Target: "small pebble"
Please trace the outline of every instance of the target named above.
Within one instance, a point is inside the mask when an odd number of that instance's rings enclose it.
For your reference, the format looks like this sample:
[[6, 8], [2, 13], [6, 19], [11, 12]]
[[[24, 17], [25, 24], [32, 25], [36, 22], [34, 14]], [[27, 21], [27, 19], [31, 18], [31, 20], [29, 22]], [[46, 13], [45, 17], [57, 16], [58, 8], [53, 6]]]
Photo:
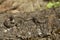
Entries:
[[8, 30], [4, 29], [5, 34]]
[[38, 35], [41, 35], [42, 34], [40, 29], [37, 29]]
[[4, 31], [5, 33], [11, 30], [11, 28], [9, 29], [4, 29]]

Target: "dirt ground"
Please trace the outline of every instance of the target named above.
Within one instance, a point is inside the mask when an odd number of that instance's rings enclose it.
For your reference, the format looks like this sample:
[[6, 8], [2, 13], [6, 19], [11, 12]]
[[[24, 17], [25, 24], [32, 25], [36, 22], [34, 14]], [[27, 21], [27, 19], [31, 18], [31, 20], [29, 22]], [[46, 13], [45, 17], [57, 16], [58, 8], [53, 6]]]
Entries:
[[[60, 40], [60, 7], [57, 8], [45, 9], [45, 7], [47, 3], [46, 1], [48, 0], [43, 1], [41, 0], [0, 0], [0, 40]], [[45, 5], [42, 5], [43, 4]]]
[[8, 11], [9, 12], [4, 12], [0, 14], [0, 40], [60, 40], [60, 7], [58, 8], [52, 9], [54, 8], [50, 9], [46, 9], [41, 11], [36, 10], [38, 11], [29, 12], [21, 13], [22, 12], [17, 13], [13, 13]]

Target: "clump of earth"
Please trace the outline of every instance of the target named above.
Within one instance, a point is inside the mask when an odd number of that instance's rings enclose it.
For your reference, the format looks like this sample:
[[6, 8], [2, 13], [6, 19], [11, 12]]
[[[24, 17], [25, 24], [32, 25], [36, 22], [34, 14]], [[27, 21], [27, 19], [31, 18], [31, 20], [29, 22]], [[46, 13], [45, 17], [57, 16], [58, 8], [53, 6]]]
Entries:
[[56, 9], [51, 8], [53, 9], [48, 9], [40, 11], [28, 12], [23, 13], [19, 12], [20, 13], [5, 12], [1, 14], [0, 15], [0, 40], [60, 40], [60, 7], [58, 8], [54, 8]]

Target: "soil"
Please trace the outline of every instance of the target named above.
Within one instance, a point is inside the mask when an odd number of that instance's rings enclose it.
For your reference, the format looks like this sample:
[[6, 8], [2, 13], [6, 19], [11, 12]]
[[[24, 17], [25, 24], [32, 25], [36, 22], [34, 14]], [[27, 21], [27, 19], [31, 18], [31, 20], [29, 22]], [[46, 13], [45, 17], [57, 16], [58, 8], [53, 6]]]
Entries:
[[56, 9], [50, 8], [52, 9], [47, 9], [40, 11], [36, 10], [38, 11], [28, 12], [21, 13], [21, 12], [16, 13], [8, 12], [10, 11], [6, 12], [0, 13], [0, 40], [60, 40], [60, 7], [58, 8], [54, 8]]

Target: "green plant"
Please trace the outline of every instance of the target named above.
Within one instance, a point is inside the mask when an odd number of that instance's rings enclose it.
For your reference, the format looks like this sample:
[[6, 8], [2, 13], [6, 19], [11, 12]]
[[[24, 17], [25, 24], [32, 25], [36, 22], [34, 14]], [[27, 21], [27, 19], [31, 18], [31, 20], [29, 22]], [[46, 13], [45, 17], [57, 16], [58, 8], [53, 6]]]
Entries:
[[60, 1], [56, 2], [49, 2], [46, 7], [49, 8], [55, 7], [53, 8], [58, 7], [60, 6]]

